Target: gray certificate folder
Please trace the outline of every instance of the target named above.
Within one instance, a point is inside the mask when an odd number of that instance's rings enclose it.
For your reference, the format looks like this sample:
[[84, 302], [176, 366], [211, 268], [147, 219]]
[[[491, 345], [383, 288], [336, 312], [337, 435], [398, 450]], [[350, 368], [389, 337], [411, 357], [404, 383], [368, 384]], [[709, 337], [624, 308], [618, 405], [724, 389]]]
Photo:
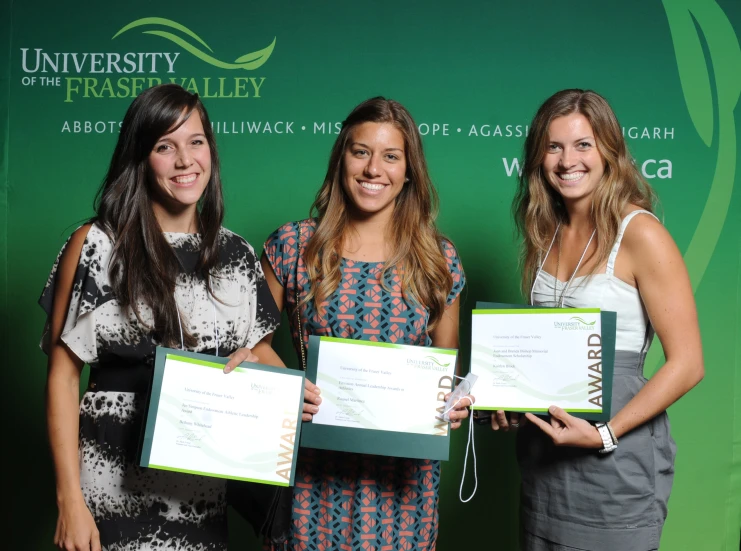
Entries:
[[[606, 311], [601, 311], [602, 351], [601, 358], [602, 384], [602, 413], [569, 413], [575, 417], [581, 418], [592, 421], [600, 421], [605, 422], [611, 420], [611, 409], [616, 340], [616, 312]], [[476, 302], [476, 309], [520, 309], [543, 308], [543, 306], [534, 306], [519, 304], [510, 304], [486, 302]], [[543, 412], [532, 412], [541, 416]]]
[[[444, 435], [426, 435], [422, 434], [316, 424], [310, 422], [303, 423], [300, 443], [301, 447], [398, 457], [424, 459], [449, 460], [450, 433], [448, 424]], [[317, 375], [320, 338], [316, 336], [310, 336], [306, 377], [315, 383]], [[389, 401], [386, 407], [394, 407], [393, 401]]]

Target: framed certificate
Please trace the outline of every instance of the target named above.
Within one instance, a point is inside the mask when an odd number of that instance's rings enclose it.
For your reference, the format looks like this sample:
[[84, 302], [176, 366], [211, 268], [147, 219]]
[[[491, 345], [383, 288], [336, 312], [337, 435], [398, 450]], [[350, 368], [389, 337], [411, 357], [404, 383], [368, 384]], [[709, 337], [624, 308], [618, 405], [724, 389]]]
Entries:
[[302, 447], [401, 457], [448, 460], [449, 451], [449, 424], [441, 418], [444, 408], [444, 396], [453, 389], [457, 350], [393, 344], [340, 338], [310, 336], [308, 353], [307, 377], [320, 387], [322, 402], [311, 423], [304, 423], [301, 438]]
[[594, 309], [546, 308], [494, 303], [479, 303], [473, 312], [472, 333], [471, 371], [479, 377], [476, 387], [474, 409], [546, 413], [550, 405], [557, 405], [572, 415], [590, 420], [605, 421], [610, 419], [616, 328], [616, 313]]
[[157, 347], [153, 380], [144, 434], [140, 465], [144, 467], [283, 486], [293, 485], [294, 479], [303, 403], [304, 377], [302, 372], [245, 362], [228, 374], [222, 372], [229, 359], [165, 348]]

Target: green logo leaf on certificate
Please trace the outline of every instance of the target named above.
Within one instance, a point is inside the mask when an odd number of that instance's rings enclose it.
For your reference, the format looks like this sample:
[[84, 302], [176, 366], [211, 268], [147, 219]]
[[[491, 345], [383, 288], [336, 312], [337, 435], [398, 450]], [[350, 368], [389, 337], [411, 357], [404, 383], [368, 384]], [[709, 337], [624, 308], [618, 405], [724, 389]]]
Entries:
[[596, 322], [596, 320], [591, 322], [587, 322], [580, 317], [576, 316], [570, 318], [570, 320], [574, 320], [578, 321], [578, 322], [588, 326], [594, 326]]
[[430, 360], [440, 367], [448, 367], [450, 364], [450, 362], [444, 364], [438, 361], [435, 357], [431, 356], [426, 356], [425, 358]]

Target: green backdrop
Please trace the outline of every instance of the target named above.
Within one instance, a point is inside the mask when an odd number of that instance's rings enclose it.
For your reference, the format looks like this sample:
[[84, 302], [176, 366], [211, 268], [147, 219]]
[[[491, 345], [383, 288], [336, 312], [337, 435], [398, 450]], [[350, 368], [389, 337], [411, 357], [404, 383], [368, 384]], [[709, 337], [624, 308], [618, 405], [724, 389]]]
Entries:
[[[223, 165], [228, 227], [246, 237], [259, 251], [266, 236], [284, 222], [305, 217], [323, 177], [336, 126], [355, 104], [373, 95], [384, 95], [404, 102], [420, 125], [434, 182], [441, 193], [440, 226], [457, 245], [469, 280], [462, 311], [462, 360], [467, 366], [470, 311], [476, 300], [521, 302], [510, 207], [524, 134], [537, 106], [554, 91], [568, 87], [592, 88], [606, 96], [618, 114], [634, 157], [659, 194], [665, 223], [686, 257], [699, 309], [707, 374], [702, 384], [669, 410], [679, 450], [662, 550], [738, 550], [741, 521], [741, 330], [741, 202], [737, 104], [741, 90], [741, 4], [736, 0], [627, 0], [620, 2], [553, 3], [539, 0], [371, 2], [182, 2], [168, 6], [139, 0], [106, 4], [89, 0], [65, 3], [5, 1], [0, 8], [0, 293], [3, 343], [4, 481], [10, 490], [7, 549], [50, 549], [56, 518], [53, 475], [46, 442], [43, 395], [46, 361], [37, 344], [44, 319], [36, 302], [61, 243], [92, 211], [93, 196], [105, 172], [122, 115], [136, 93], [154, 82], [174, 80], [201, 93], [214, 123]], [[513, 437], [476, 428], [480, 487], [471, 503], [457, 501], [466, 434], [454, 434], [451, 460], [443, 465], [439, 546], [444, 551], [466, 541], [474, 549], [516, 549], [518, 476], [513, 456]], [[246, 525], [233, 515], [232, 549], [258, 549]], [[662, 362], [661, 350], [655, 345], [646, 368], [649, 376]], [[297, 364], [281, 331], [277, 347], [289, 364]]]

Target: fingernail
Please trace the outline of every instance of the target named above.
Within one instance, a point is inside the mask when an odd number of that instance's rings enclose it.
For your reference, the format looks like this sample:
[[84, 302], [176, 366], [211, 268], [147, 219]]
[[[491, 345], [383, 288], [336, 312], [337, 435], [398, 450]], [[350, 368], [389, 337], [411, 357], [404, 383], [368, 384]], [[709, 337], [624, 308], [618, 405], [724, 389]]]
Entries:
[[313, 413], [317, 413], [319, 408], [315, 406], [311, 407], [312, 414]]
[[549, 409], [549, 413], [554, 414], [556, 410], [555, 406], [550, 406]]
[[317, 404], [320, 404], [322, 401], [321, 397], [317, 397], [316, 400]]

